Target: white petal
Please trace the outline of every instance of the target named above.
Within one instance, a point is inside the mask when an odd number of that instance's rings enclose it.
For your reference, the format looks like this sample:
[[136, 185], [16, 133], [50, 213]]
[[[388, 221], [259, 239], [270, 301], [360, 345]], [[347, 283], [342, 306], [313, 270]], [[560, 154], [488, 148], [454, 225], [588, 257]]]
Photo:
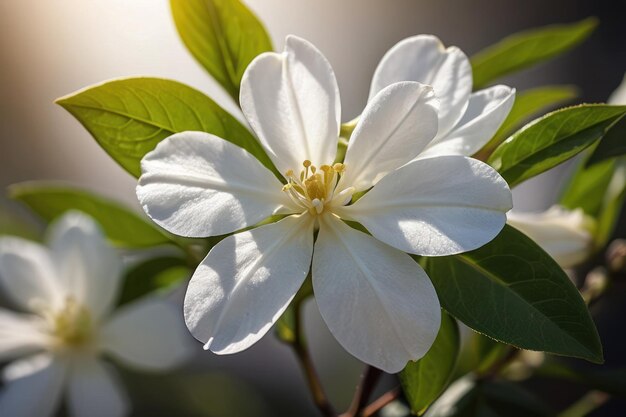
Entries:
[[621, 83], [615, 91], [611, 95], [608, 100], [608, 104], [621, 105], [626, 105], [626, 73]]
[[236, 353], [249, 347], [261, 338], [286, 309], [308, 274], [313, 248], [313, 217], [306, 213], [298, 216], [290, 216], [278, 222], [228, 237], [215, 246], [195, 271], [187, 290], [185, 301], [185, 320], [189, 329], [198, 340], [206, 343], [205, 347], [218, 354]]
[[370, 101], [383, 88], [393, 83], [401, 81], [415, 81], [433, 86], [436, 96], [440, 100], [439, 123], [439, 137], [446, 135], [462, 116], [472, 89], [472, 75], [471, 66], [467, 57], [458, 47], [450, 47], [446, 49], [437, 37], [430, 35], [417, 35], [403, 40], [390, 49], [382, 59], [377, 68], [373, 78], [369, 97]]
[[24, 359], [10, 365], [15, 369], [20, 369], [21, 377], [17, 377], [20, 372], [16, 372], [15, 378], [11, 378], [4, 389], [0, 394], [0, 416], [15, 417], [48, 417], [53, 415], [59, 405], [62, 391], [64, 387], [67, 369], [64, 362], [57, 360], [57, 358], [47, 354], [41, 354]]
[[82, 357], [75, 359], [69, 379], [68, 396], [68, 404], [72, 417], [122, 417], [128, 415], [130, 410], [129, 402], [115, 373], [96, 358]]
[[566, 268], [573, 267], [583, 262], [591, 255], [593, 247], [593, 237], [590, 231], [592, 220], [586, 216], [582, 210], [578, 209], [573, 211], [567, 210], [559, 206], [553, 206], [549, 210], [539, 213], [522, 213], [511, 211], [507, 214], [507, 223], [521, 231], [532, 239], [557, 261], [561, 267]]
[[33, 307], [41, 301], [55, 305], [59, 298], [58, 280], [55, 274], [55, 270], [48, 249], [36, 243], [24, 239], [12, 237], [2, 237], [0, 241], [0, 285], [8, 296], [21, 308], [32, 311]]
[[79, 212], [69, 212], [52, 225], [50, 235], [50, 246], [58, 274], [61, 286], [67, 295], [75, 297], [77, 301], [82, 302], [96, 319], [107, 313], [111, 308], [117, 295], [121, 279], [122, 264], [120, 256], [116, 252], [106, 241], [102, 231], [92, 218]]
[[387, 87], [381, 91], [369, 102], [360, 119], [349, 142], [345, 158], [346, 169], [338, 188], [353, 186], [359, 191], [369, 188], [387, 173], [403, 165], [418, 155], [437, 134], [437, 117], [438, 103], [431, 87], [415, 82], [400, 82]]
[[312, 266], [314, 294], [321, 314], [332, 333], [346, 350], [364, 362], [390, 373], [401, 371], [409, 360], [417, 360], [427, 352], [434, 341], [440, 327], [440, 307], [435, 290], [423, 269], [407, 255], [378, 241], [369, 235], [353, 229], [334, 216], [324, 216], [316, 243]]
[[154, 297], [135, 302], [116, 311], [109, 321], [105, 323], [101, 331], [100, 338], [102, 348], [124, 362], [129, 366], [149, 370], [167, 370], [180, 365], [190, 358], [193, 352], [189, 340], [188, 333], [180, 313], [177, 308], [165, 300]]
[[136, 190], [139, 201], [148, 216], [163, 228], [175, 234], [190, 237], [205, 237], [226, 234], [262, 221], [281, 207], [281, 203], [289, 201], [281, 190], [282, 186], [278, 179], [253, 156], [242, 148], [211, 134], [200, 132], [183, 132], [169, 137], [159, 143], [156, 148], [142, 159], [142, 173]]
[[424, 155], [461, 155], [470, 156], [481, 149], [494, 135], [507, 117], [513, 105], [515, 98], [515, 89], [502, 85], [498, 85], [473, 93], [470, 97], [469, 103], [464, 115], [451, 132], [445, 136], [441, 137], [430, 143]]
[[506, 219], [505, 213], [512, 207], [511, 193], [506, 183], [493, 168], [477, 160], [461, 156], [441, 156], [413, 161], [383, 178], [375, 187], [353, 205], [338, 209], [338, 215], [358, 221], [370, 231], [372, 235], [388, 244], [406, 252], [427, 256], [438, 256], [455, 254], [475, 249], [492, 240], [504, 226]]
[[12, 358], [24, 355], [41, 349], [48, 346], [50, 339], [43, 329], [44, 322], [40, 317], [15, 313], [0, 308], [0, 362]]
[[306, 40], [293, 36], [287, 36], [283, 53], [264, 53], [255, 58], [246, 69], [241, 82], [240, 102], [243, 113], [276, 166], [283, 173], [291, 169], [298, 173], [305, 159], [311, 160], [314, 165], [331, 164], [335, 157], [340, 125], [340, 103], [339, 92], [335, 76], [330, 64], [318, 49]]

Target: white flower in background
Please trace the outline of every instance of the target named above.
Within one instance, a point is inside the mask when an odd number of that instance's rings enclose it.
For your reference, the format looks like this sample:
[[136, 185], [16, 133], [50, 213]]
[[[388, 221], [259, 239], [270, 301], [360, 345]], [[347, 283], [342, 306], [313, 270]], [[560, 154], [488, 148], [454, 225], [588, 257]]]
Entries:
[[507, 116], [515, 100], [515, 89], [502, 85], [497, 85], [472, 93], [472, 70], [468, 57], [455, 46], [446, 48], [437, 37], [430, 35], [418, 35], [400, 41], [385, 54], [375, 71], [370, 88], [369, 102], [384, 88], [399, 81], [414, 81], [431, 85], [440, 103], [438, 131], [436, 136], [422, 152], [426, 155], [444, 155], [448, 154], [471, 156], [479, 150], [492, 138]]
[[507, 223], [524, 233], [536, 242], [563, 268], [571, 268], [585, 261], [591, 253], [593, 246], [593, 221], [590, 217], [585, 215], [582, 209], [568, 210], [560, 206], [556, 205], [545, 211], [536, 213], [524, 213], [512, 211], [507, 214]]
[[[494, 238], [504, 225], [506, 212], [511, 208], [511, 194], [505, 181], [488, 165], [464, 156], [445, 156], [413, 160], [437, 134], [438, 104], [431, 87], [415, 82], [400, 82], [383, 89], [370, 101], [352, 135], [344, 163], [334, 163], [340, 124], [340, 102], [336, 79], [328, 61], [311, 43], [290, 35], [283, 53], [263, 53], [249, 65], [242, 80], [240, 102], [246, 117], [269, 156], [284, 177], [284, 185], [248, 152], [216, 136], [199, 132], [185, 132], [168, 137], [143, 159], [137, 194], [142, 207], [153, 220], [172, 233], [190, 237], [205, 237], [231, 233], [258, 223], [275, 213], [288, 215], [280, 221], [231, 235], [214, 247], [194, 273], [185, 298], [185, 319], [193, 335], [215, 354], [242, 352], [261, 338], [286, 309], [311, 269], [316, 302], [327, 325], [344, 348], [361, 360], [391, 373], [401, 370], [409, 360], [423, 357], [433, 342], [440, 326], [440, 308], [435, 290], [425, 272], [405, 252], [429, 256], [449, 255], [475, 249]], [[372, 236], [348, 226], [343, 220], [355, 221], [366, 227]], [[350, 205], [352, 194], [368, 190], [362, 198]], [[320, 230], [314, 243], [314, 231]], [[443, 94], [457, 94], [446, 89]]]
[[103, 353], [108, 354], [131, 367], [146, 370], [167, 370], [181, 364], [191, 354], [188, 344], [184, 343], [185, 331], [176, 309], [162, 300], [152, 298], [136, 302], [111, 312], [121, 279], [121, 259], [106, 243], [99, 228], [88, 216], [72, 211], [52, 226], [49, 248], [20, 238], [0, 237], [0, 287], [24, 313], [0, 309], [0, 361], [14, 360], [3, 371], [4, 390], [0, 392], [0, 417], [43, 417], [53, 415], [65, 391], [70, 414], [75, 417], [115, 417], [128, 415], [129, 405], [112, 369], [99, 358]]
[[608, 100], [608, 104], [622, 105], [626, 104], [626, 74], [622, 82], [618, 87], [611, 95]]

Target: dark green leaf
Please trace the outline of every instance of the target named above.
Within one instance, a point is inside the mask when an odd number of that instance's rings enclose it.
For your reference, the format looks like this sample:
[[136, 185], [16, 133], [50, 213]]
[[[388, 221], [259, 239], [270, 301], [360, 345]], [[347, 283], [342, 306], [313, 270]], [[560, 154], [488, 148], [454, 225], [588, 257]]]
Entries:
[[409, 362], [399, 375], [403, 390], [413, 413], [419, 414], [423, 413], [427, 408], [443, 391], [448, 384], [456, 363], [460, 344], [459, 330], [455, 319], [442, 311], [442, 321], [440, 330], [434, 343], [426, 355], [416, 362]]
[[473, 329], [499, 341], [524, 349], [543, 351], [555, 354], [582, 358], [599, 363], [603, 361], [602, 349], [598, 333], [581, 296], [568, 277], [555, 261], [528, 237], [508, 225], [491, 243], [476, 250], [455, 256], [426, 258], [426, 269], [436, 289], [443, 308]]
[[542, 377], [566, 380], [578, 383], [592, 389], [596, 389], [622, 398], [626, 398], [626, 369], [606, 369], [602, 368], [596, 369], [573, 369], [555, 361], [548, 361], [536, 370], [536, 375]]
[[474, 55], [471, 59], [474, 83], [474, 88], [480, 88], [497, 79], [507, 74], [517, 71], [553, 57], [568, 50], [588, 37], [597, 25], [597, 18], [588, 18], [581, 21], [570, 24], [551, 25], [524, 31], [509, 36], [495, 44]]
[[150, 222], [134, 212], [115, 202], [79, 189], [47, 183], [35, 182], [28, 182], [12, 185], [9, 189], [10, 197], [23, 203], [48, 222], [54, 219], [69, 210], [79, 210], [91, 216], [100, 224], [108, 238], [116, 245], [127, 247], [148, 247], [162, 244], [171, 243], [170, 239]]
[[85, 127], [108, 154], [131, 174], [137, 177], [141, 174], [140, 161], [145, 154], [154, 149], [161, 140], [175, 133], [186, 131], [203, 131], [213, 134], [244, 148], [260, 160], [267, 167], [273, 170], [273, 165], [258, 142], [243, 125], [204, 94], [181, 83], [163, 79], [142, 77], [115, 80], [87, 88], [57, 100], [59, 104], [72, 114]]
[[592, 165], [606, 160], [612, 158], [624, 155], [626, 154], [626, 117], [622, 117], [614, 123], [607, 132], [590, 157], [587, 162], [588, 165]]
[[544, 112], [576, 97], [578, 93], [576, 88], [572, 86], [546, 86], [535, 88], [517, 93], [513, 107], [504, 122], [491, 140], [482, 149], [479, 154], [488, 156], [499, 144], [531, 117]]
[[125, 304], [156, 290], [167, 288], [183, 280], [189, 276], [190, 272], [185, 260], [178, 257], [168, 256], [150, 259], [136, 265], [127, 271], [124, 277], [119, 304]]
[[226, 90], [237, 103], [239, 98], [239, 89], [242, 76], [246, 68], [253, 58], [261, 53], [272, 50], [271, 41], [262, 24], [246, 6], [238, 0], [170, 0], [172, 14], [178, 31], [184, 43], [196, 59]]
[[496, 148], [487, 161], [491, 165], [503, 176], [512, 187], [561, 163], [574, 156], [602, 137], [618, 118], [626, 114], [626, 106], [616, 106], [591, 104], [571, 107], [552, 112], [528, 124]]
[[432, 406], [424, 416], [429, 417], [545, 417], [553, 415], [552, 411], [534, 395], [515, 384], [507, 382], [483, 381], [476, 381], [469, 375], [458, 380], [448, 388], [440, 398]]

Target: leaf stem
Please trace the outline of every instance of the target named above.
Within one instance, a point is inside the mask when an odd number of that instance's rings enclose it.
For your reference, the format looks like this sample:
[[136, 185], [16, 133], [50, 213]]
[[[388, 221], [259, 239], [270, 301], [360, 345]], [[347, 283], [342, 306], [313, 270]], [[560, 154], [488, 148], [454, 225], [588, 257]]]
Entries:
[[594, 390], [588, 392], [582, 397], [565, 410], [558, 415], [558, 417], [576, 417], [585, 416], [606, 403], [610, 399], [609, 395], [603, 392]]
[[302, 303], [298, 302], [294, 307], [294, 314], [295, 318], [294, 329], [294, 334], [295, 340], [291, 345], [298, 359], [306, 377], [308, 385], [312, 395], [315, 405], [324, 417], [336, 417], [337, 414], [330, 403], [324, 391], [318, 376], [312, 359], [306, 346], [302, 326], [302, 315], [301, 313]]
[[339, 416], [342, 417], [358, 417], [367, 404], [367, 402], [373, 391], [382, 373], [382, 371], [374, 367], [368, 365], [365, 369], [363, 376], [356, 390], [351, 404], [348, 410]]
[[400, 387], [395, 387], [395, 388], [387, 392], [382, 395], [368, 406], [364, 408], [360, 415], [357, 415], [357, 417], [371, 417], [380, 410], [387, 405], [399, 397], [401, 393]]

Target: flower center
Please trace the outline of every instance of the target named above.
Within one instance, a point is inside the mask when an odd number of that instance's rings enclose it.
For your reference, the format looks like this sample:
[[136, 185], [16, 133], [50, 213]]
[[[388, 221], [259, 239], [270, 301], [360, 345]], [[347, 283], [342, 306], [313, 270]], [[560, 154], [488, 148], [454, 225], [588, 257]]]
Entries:
[[91, 337], [92, 331], [92, 322], [90, 313], [85, 307], [76, 301], [73, 297], [69, 296], [60, 310], [48, 314], [48, 320], [51, 327], [51, 333], [61, 345], [75, 346], [84, 344]]
[[346, 169], [345, 165], [341, 163], [337, 163], [333, 165], [322, 165], [318, 168], [313, 165], [308, 159], [303, 162], [303, 168], [297, 177], [292, 169], [285, 173], [288, 183], [282, 188], [295, 204], [307, 210], [312, 214], [321, 214], [324, 210], [336, 205], [345, 205], [350, 199], [354, 191], [354, 187], [349, 187], [337, 193], [336, 186], [340, 176]]

